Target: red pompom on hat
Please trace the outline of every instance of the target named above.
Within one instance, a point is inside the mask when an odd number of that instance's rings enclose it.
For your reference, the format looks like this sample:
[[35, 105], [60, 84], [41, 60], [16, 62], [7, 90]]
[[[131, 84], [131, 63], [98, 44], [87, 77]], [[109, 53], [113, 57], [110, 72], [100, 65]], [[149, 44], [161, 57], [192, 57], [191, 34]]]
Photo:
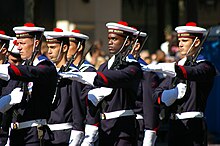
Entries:
[[71, 31], [75, 33], [80, 33], [80, 30], [75, 29], [73, 30]]
[[36, 26], [32, 23], [25, 23], [24, 26], [29, 27], [34, 27]]
[[124, 21], [120, 21], [117, 23], [125, 26], [128, 26], [128, 23]]
[[14, 39], [13, 44], [17, 46], [18, 44], [16, 39], [15, 41]]
[[0, 29], [0, 34], [5, 35], [5, 31], [1, 30]]
[[186, 23], [186, 26], [196, 26], [198, 25], [194, 22], [190, 22]]
[[63, 32], [63, 30], [59, 28], [54, 28], [53, 31], [56, 32]]

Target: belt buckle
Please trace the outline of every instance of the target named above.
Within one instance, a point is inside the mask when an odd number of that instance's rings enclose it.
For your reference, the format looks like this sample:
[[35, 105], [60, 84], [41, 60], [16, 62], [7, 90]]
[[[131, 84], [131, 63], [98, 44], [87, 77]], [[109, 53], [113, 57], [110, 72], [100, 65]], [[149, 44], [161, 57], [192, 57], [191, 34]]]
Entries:
[[103, 113], [102, 112], [100, 116], [102, 120], [105, 120], [106, 119], [106, 115]]
[[18, 123], [13, 123], [13, 127], [12, 125], [13, 129], [18, 129]]

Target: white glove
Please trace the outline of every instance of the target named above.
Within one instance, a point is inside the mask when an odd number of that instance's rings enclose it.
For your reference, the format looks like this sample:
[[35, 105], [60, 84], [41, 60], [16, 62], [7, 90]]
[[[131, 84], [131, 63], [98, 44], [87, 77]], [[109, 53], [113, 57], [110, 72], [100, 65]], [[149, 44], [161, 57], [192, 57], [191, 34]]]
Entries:
[[98, 127], [96, 126], [90, 125], [86, 125], [85, 130], [85, 136], [83, 141], [81, 145], [82, 146], [94, 146], [94, 143], [97, 141], [98, 137]]
[[169, 106], [173, 104], [176, 100], [176, 99], [180, 99], [184, 97], [186, 90], [187, 89], [186, 84], [182, 83], [179, 83], [175, 88], [168, 90], [164, 90], [161, 97], [161, 101], [167, 105], [165, 106]]
[[112, 90], [113, 90], [112, 88], [100, 87], [101, 88], [96, 88], [89, 91], [88, 94], [88, 98], [96, 107], [100, 101], [105, 97], [111, 94]]
[[7, 81], [11, 78], [10, 77], [8, 73], [8, 68], [10, 64], [0, 64], [0, 79]]
[[93, 83], [95, 78], [97, 74], [96, 72], [62, 72], [58, 74], [63, 78], [67, 78], [71, 80], [74, 80], [80, 82], [84, 84], [86, 84], [94, 86]]
[[143, 146], [154, 146], [155, 144], [155, 143], [157, 136], [155, 131], [151, 130], [145, 130], [144, 138], [143, 142]]
[[21, 88], [16, 88], [11, 92], [10, 96], [11, 94], [11, 100], [9, 104], [12, 105], [16, 104], [21, 102], [23, 95], [23, 91], [21, 91]]
[[22, 93], [21, 88], [15, 88], [11, 93], [11, 94], [3, 96], [2, 98], [1, 96], [0, 103], [0, 112], [5, 112], [11, 108], [12, 106], [13, 105], [21, 102], [23, 95], [23, 91]]
[[175, 67], [175, 63], [159, 63], [157, 64], [151, 64], [144, 66], [142, 66], [142, 70], [145, 71], [150, 71], [163, 73], [169, 76], [174, 77], [176, 76]]
[[83, 131], [71, 130], [71, 133], [69, 142], [69, 146], [80, 146], [82, 142], [84, 136], [84, 132]]

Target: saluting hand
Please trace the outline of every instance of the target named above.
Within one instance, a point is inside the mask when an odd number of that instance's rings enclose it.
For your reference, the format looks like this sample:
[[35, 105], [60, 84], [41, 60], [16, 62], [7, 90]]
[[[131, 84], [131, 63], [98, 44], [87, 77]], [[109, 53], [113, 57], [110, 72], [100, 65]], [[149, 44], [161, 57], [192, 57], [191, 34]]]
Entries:
[[92, 85], [93, 87], [93, 84], [95, 77], [97, 74], [96, 72], [62, 72], [58, 74], [63, 78], [67, 78], [71, 80], [74, 80], [80, 82], [84, 84]]
[[174, 77], [176, 76], [175, 67], [175, 63], [160, 63], [156, 64], [151, 64], [143, 66], [142, 65], [142, 70], [144, 71], [148, 71], [159, 72], [165, 74], [169, 76]]
[[21, 91], [21, 88], [16, 88], [11, 92], [10, 97], [11, 95], [11, 100], [9, 104], [12, 105], [20, 103], [22, 99], [23, 95], [23, 91]]

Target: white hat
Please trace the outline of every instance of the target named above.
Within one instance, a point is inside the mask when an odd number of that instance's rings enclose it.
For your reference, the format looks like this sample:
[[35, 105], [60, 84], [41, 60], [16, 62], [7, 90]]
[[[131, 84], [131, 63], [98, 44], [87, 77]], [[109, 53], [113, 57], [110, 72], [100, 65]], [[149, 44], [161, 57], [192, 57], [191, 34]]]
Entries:
[[120, 21], [117, 23], [111, 22], [106, 24], [106, 26], [108, 29], [108, 33], [115, 33], [121, 35], [133, 35], [133, 33], [137, 31], [137, 30], [133, 28], [128, 26], [127, 22], [121, 21]]
[[8, 51], [15, 54], [19, 54], [18, 46], [17, 39], [16, 37], [13, 37], [13, 40], [10, 40], [9, 47], [8, 46]]
[[198, 35], [202, 37], [203, 33], [207, 32], [206, 31], [206, 29], [196, 26], [196, 23], [192, 22], [190, 22], [185, 25], [187, 26], [180, 26], [175, 28], [175, 32], [176, 30], [178, 34], [178, 37], [185, 37], [194, 38], [196, 34], [197, 35]]
[[147, 35], [147, 33], [138, 31], [136, 31], [136, 33], [135, 31], [133, 35], [135, 36], [139, 35], [141, 37], [146, 37]]
[[12, 40], [12, 37], [5, 35], [5, 32], [2, 30], [0, 30], [0, 43], [2, 39], [3, 40]]
[[62, 42], [58, 39], [63, 38], [64, 38], [68, 39], [72, 34], [71, 32], [65, 31], [65, 33], [62, 29], [58, 28], [54, 28], [53, 31], [45, 31], [44, 34], [46, 38], [46, 41], [49, 43], [59, 43]]
[[86, 35], [79, 32], [81, 31], [77, 30], [72, 30], [71, 32], [72, 34], [69, 39], [71, 41], [77, 41], [77, 39], [87, 40], [90, 38]]
[[13, 28], [13, 31], [16, 33], [16, 37], [19, 38], [27, 38], [32, 37], [36, 34], [34, 33], [41, 32], [42, 32], [46, 29], [42, 27], [37, 27], [32, 23], [27, 23], [25, 24], [23, 25], [25, 26], [18, 26]]

